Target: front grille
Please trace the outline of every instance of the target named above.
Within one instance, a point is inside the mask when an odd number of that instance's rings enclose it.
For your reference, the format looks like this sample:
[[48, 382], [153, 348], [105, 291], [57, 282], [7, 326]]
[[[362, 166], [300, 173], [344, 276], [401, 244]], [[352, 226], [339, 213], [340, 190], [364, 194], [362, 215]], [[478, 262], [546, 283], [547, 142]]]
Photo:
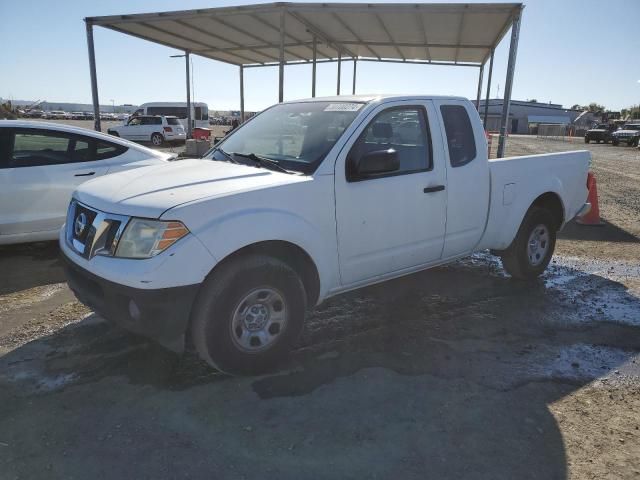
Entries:
[[[85, 244], [90, 231], [90, 228], [94, 221], [97, 214], [97, 212], [87, 208], [82, 205], [78, 204], [76, 208], [72, 226], [73, 228], [73, 238]], [[83, 228], [79, 226], [83, 224]]]
[[85, 258], [90, 259], [97, 255], [114, 256], [119, 239], [128, 221], [129, 217], [102, 212], [80, 203], [73, 199], [69, 206], [65, 233], [68, 245], [79, 254]]

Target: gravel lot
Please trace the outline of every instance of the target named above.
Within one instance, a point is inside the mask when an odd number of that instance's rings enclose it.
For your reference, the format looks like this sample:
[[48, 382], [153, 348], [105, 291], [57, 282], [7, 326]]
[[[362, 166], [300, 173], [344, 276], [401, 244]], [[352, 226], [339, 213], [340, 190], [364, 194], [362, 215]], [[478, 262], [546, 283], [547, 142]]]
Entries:
[[640, 478], [640, 154], [636, 149], [512, 136], [507, 144], [509, 155], [590, 148], [598, 182], [601, 212], [606, 223], [603, 227], [568, 226], [558, 244], [558, 254], [548, 272], [536, 283], [524, 286], [505, 277], [497, 260], [484, 253], [451, 265], [333, 298], [310, 313], [306, 330], [288, 364], [275, 375], [235, 379], [208, 369], [192, 355], [178, 356], [111, 326], [76, 302], [64, 283], [55, 243], [0, 248], [0, 336], [0, 478], [256, 478], [288, 478], [585, 479]]

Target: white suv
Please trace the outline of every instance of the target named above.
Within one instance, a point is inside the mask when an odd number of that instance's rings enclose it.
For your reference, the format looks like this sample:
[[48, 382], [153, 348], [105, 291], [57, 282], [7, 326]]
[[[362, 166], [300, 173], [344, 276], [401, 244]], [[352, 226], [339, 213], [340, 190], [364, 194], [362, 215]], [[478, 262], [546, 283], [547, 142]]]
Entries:
[[137, 115], [125, 120], [122, 125], [118, 126], [109, 127], [106, 133], [131, 140], [145, 141], [149, 141], [156, 146], [161, 146], [165, 141], [169, 142], [182, 141], [186, 140], [186, 134], [184, 128], [177, 117], [169, 116], [151, 116]]

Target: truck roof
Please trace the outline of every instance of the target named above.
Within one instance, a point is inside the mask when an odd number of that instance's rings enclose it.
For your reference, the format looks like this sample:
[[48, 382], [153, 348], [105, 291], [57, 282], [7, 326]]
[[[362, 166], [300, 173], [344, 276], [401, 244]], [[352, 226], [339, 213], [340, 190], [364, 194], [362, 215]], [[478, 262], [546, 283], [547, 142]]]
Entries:
[[396, 100], [426, 100], [435, 99], [458, 100], [468, 100], [467, 98], [458, 96], [438, 95], [422, 95], [400, 94], [369, 94], [365, 95], [347, 95], [320, 97], [292, 100], [287, 101], [283, 103], [316, 102], [358, 102], [367, 103], [375, 101]]

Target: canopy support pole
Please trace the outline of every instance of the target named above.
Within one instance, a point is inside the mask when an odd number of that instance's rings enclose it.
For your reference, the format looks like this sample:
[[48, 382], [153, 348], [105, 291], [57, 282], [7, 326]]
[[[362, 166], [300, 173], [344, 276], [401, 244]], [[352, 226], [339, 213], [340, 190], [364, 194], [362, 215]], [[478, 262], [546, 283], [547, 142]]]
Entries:
[[341, 73], [341, 52], [338, 52], [337, 71], [337, 94], [339, 97], [340, 93], [340, 89]]
[[484, 108], [484, 114], [483, 123], [485, 131], [488, 131], [487, 123], [488, 119], [488, 110], [491, 84], [492, 80], [492, 74], [494, 57], [495, 49], [492, 49], [491, 54], [489, 68], [488, 80], [486, 92], [486, 96]]
[[192, 124], [191, 101], [190, 76], [190, 53], [187, 49], [185, 52], [186, 79], [187, 108], [187, 120], [188, 124], [187, 131], [187, 138], [192, 138]]
[[244, 69], [243, 65], [240, 65], [239, 68], [240, 93], [240, 118], [242, 124], [245, 120], [244, 97]]
[[280, 35], [279, 58], [279, 103], [283, 103], [284, 81], [284, 61], [285, 63], [284, 54], [285, 32], [285, 11], [283, 8], [280, 13]]
[[355, 95], [356, 93], [356, 84], [357, 64], [357, 59], [354, 58], [353, 63], [353, 77], [352, 94]]
[[501, 121], [499, 141], [497, 154], [497, 158], [503, 158], [505, 147], [507, 131], [507, 123], [509, 119], [509, 113], [512, 89], [517, 51], [521, 14], [519, 11], [513, 19], [512, 27], [511, 38], [507, 71], [504, 94], [503, 107]]
[[484, 70], [484, 64], [480, 66], [479, 73], [478, 85], [477, 90], [476, 106], [478, 113], [480, 110], [480, 101], [482, 89], [483, 76]]
[[316, 77], [317, 55], [317, 40], [315, 34], [313, 37], [313, 53], [312, 76], [312, 97], [313, 99], [316, 95]]
[[100, 113], [96, 71], [95, 54], [93, 34], [93, 24], [87, 21], [86, 26], [87, 43], [89, 59], [90, 74], [92, 98], [94, 117], [94, 129], [97, 131], [101, 131]]

